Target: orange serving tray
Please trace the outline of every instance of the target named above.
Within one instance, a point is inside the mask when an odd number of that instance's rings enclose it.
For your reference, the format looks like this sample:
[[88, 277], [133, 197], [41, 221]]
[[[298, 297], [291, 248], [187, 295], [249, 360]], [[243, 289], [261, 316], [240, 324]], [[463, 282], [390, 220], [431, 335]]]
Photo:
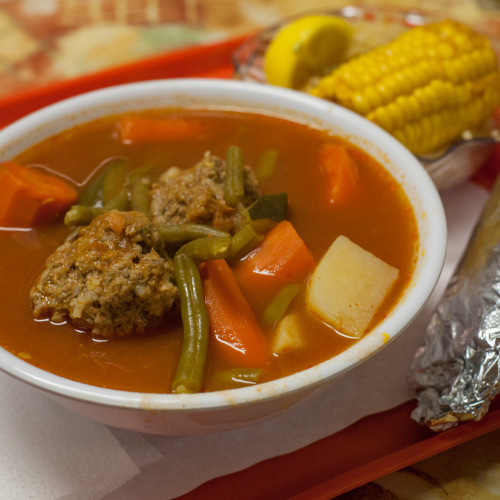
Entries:
[[[329, 499], [395, 471], [492, 431], [500, 428], [500, 399], [493, 401], [488, 414], [480, 422], [470, 422], [437, 435], [414, 422], [410, 416], [416, 402], [409, 402], [391, 410], [366, 417], [338, 433], [322, 439], [294, 452], [266, 460], [241, 471], [213, 479], [179, 498], [185, 500], [216, 498], [260, 499], [264, 498]], [[231, 58], [233, 51], [244, 41], [242, 37], [214, 44], [196, 46], [159, 55], [79, 78], [66, 80], [0, 97], [0, 127], [46, 105], [84, 92], [117, 84], [172, 77], [202, 77], [231, 78], [233, 73]], [[500, 168], [500, 145], [487, 163], [476, 176], [475, 180], [488, 188]]]

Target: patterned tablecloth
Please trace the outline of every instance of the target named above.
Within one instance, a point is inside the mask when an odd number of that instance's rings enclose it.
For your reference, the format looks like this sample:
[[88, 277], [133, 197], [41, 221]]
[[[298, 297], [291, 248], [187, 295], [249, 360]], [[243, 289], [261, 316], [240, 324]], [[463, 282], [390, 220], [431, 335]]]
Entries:
[[[110, 0], [0, 0], [0, 95], [6, 96], [11, 93], [56, 81], [91, 73], [172, 49], [199, 43], [207, 43], [245, 33], [293, 14], [316, 8], [345, 6], [346, 2], [313, 0]], [[487, 499], [500, 498], [500, 430], [392, 474], [342, 496], [345, 499], [373, 498], [396, 499]], [[468, 22], [492, 37], [500, 38], [500, 0], [395, 0], [382, 2], [356, 2], [357, 5], [383, 8], [416, 9], [427, 12], [446, 12], [449, 16]]]
[[[0, 0], [0, 95], [58, 80], [82, 75], [134, 60], [149, 55], [192, 44], [209, 42], [244, 33], [307, 9], [340, 7], [350, 3], [336, 0], [188, 0], [89, 0], [84, 2], [76, 0]], [[467, 21], [491, 36], [500, 36], [500, 9], [500, 0], [387, 0], [382, 2], [352, 2], [357, 5], [378, 6], [385, 8], [408, 9], [416, 8], [428, 12], [449, 12], [450, 16]]]

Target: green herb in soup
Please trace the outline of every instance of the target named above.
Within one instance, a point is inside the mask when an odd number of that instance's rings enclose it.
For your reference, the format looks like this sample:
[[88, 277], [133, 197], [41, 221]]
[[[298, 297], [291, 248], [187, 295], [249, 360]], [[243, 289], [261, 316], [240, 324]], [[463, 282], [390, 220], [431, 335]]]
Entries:
[[[380, 164], [357, 147], [325, 131], [274, 116], [210, 109], [170, 109], [107, 117], [69, 130], [35, 145], [0, 168], [2, 197], [0, 203], [0, 279], [9, 292], [0, 305], [4, 320], [0, 329], [0, 344], [18, 356], [52, 373], [93, 385], [142, 392], [197, 392], [239, 387], [271, 380], [311, 367], [345, 350], [389, 314], [410, 281], [418, 248], [418, 235], [414, 214], [401, 187]], [[41, 217], [55, 190], [44, 187], [58, 185], [58, 204]], [[45, 180], [39, 190], [31, 177]], [[21, 181], [12, 172], [22, 171]]]

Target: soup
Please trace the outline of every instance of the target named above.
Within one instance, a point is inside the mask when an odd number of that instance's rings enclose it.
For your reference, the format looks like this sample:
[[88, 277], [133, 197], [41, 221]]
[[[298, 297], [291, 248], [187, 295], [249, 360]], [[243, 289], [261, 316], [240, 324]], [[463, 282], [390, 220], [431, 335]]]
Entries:
[[[418, 234], [413, 212], [401, 187], [379, 163], [355, 146], [327, 132], [275, 116], [214, 109], [169, 109], [144, 112], [131, 116], [110, 116], [66, 131], [40, 143], [13, 159], [13, 163], [58, 175], [75, 188], [81, 199], [91, 186], [119, 160], [125, 180], [140, 175], [146, 179], [147, 216], [129, 207], [105, 213], [100, 200], [84, 211], [89, 220], [62, 222], [62, 218], [27, 228], [4, 228], [0, 233], [0, 278], [5, 292], [1, 306], [0, 344], [6, 349], [30, 363], [55, 374], [92, 385], [123, 390], [160, 393], [173, 392], [181, 354], [189, 363], [193, 353], [182, 353], [187, 344], [207, 351], [199, 390], [209, 391], [272, 380], [311, 367], [345, 350], [391, 311], [411, 279], [418, 250]], [[62, 260], [92, 233], [90, 248], [102, 247], [103, 233], [116, 239], [116, 250], [137, 225], [143, 247], [147, 232], [154, 241], [147, 250], [148, 259], [152, 253], [175, 290], [162, 292], [162, 311], [150, 322], [156, 305], [146, 305], [145, 321], [130, 319], [128, 305], [118, 314], [117, 335], [105, 320], [93, 327], [64, 311], [54, 314], [54, 306], [48, 307], [47, 282], [72, 294], [68, 281], [57, 283], [53, 277], [40, 278], [49, 264], [56, 270], [53, 254], [65, 243]], [[354, 243], [345, 252], [352, 255], [353, 248], [397, 273], [363, 331], [355, 335], [327, 319], [312, 292], [314, 278], [326, 258], [337, 239]], [[197, 226], [212, 227], [216, 232], [192, 240], [222, 241], [223, 257], [210, 260], [189, 256], [189, 262], [196, 264], [205, 299], [196, 298], [194, 308], [186, 307], [172, 259], [193, 237], [172, 241], [171, 231], [185, 223], [188, 211]], [[228, 209], [219, 198], [209, 218], [198, 214], [206, 191], [196, 191], [186, 198], [186, 191], [208, 166], [218, 165], [225, 177], [227, 165], [243, 157], [245, 193]], [[340, 149], [356, 169], [354, 180], [339, 181], [328, 165], [330, 154]], [[204, 349], [186, 337], [186, 330], [197, 329], [200, 301], [209, 320], [210, 335]], [[275, 256], [285, 266], [283, 273], [257, 267], [263, 254]], [[238, 345], [236, 330], [259, 332], [252, 348]], [[175, 197], [177, 205], [173, 210], [162, 205], [164, 186], [176, 181], [176, 195], [166, 195], [170, 203]], [[238, 252], [231, 253], [238, 234], [247, 227], [253, 235]], [[151, 283], [149, 278], [134, 287], [134, 299], [139, 297]], [[105, 299], [94, 300], [94, 318], [100, 318]], [[87, 258], [89, 267], [105, 260], [101, 252]], [[290, 333], [283, 349], [276, 340], [277, 331]], [[161, 122], [175, 123], [167, 138], [163, 137]], [[216, 293], [231, 279], [224, 301]], [[274, 309], [268, 307], [279, 294], [286, 297]], [[69, 264], [61, 279], [66, 280], [73, 270]], [[146, 254], [143, 248], [131, 261]], [[113, 253], [113, 265], [122, 257]], [[185, 265], [182, 272], [197, 272]], [[220, 324], [219, 318], [227, 318], [228, 325]], [[127, 202], [133, 196], [127, 187]], [[98, 281], [96, 288], [106, 288]], [[106, 300], [113, 301], [111, 292]]]

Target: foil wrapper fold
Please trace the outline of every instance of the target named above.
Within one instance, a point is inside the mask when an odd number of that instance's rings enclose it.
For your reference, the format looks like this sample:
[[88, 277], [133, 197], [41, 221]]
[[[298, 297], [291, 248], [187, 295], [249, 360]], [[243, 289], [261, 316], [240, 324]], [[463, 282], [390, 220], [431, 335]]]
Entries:
[[500, 391], [500, 178], [497, 179], [461, 261], [448, 285], [442, 298], [432, 316], [422, 345], [416, 352], [409, 374], [410, 381], [417, 391], [418, 404], [411, 417], [435, 431], [442, 431], [468, 420], [480, 420], [488, 411], [491, 401]]

